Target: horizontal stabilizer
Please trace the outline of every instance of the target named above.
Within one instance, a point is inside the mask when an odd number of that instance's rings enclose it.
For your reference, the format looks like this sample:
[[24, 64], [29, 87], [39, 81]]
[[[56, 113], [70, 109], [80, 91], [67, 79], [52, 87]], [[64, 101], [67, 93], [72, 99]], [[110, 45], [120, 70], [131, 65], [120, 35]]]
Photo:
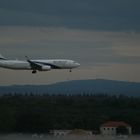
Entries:
[[0, 60], [7, 60], [7, 59], [0, 54]]

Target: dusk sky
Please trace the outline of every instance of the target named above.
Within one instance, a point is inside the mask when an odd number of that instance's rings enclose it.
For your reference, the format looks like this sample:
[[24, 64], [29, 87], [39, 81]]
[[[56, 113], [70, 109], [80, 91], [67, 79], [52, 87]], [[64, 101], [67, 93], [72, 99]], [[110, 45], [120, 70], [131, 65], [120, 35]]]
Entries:
[[0, 0], [0, 53], [4, 56], [10, 59], [25, 59], [25, 55], [27, 55], [31, 58], [36, 59], [41, 58], [45, 59], [54, 58], [63, 58], [75, 60], [82, 65], [77, 69], [74, 69], [72, 73], [69, 73], [68, 70], [54, 70], [47, 72], [39, 72], [35, 75], [31, 74], [31, 71], [20, 71], [8, 70], [0, 68], [0, 85], [29, 84], [49, 84], [64, 81], [82, 79], [108, 79], [126, 81], [140, 82], [140, 7], [140, 0]]

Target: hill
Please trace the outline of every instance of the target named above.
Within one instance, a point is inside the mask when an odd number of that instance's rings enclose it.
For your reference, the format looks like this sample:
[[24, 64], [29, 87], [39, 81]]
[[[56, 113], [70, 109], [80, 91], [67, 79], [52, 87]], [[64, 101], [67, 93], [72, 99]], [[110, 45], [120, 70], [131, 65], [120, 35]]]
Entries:
[[140, 97], [140, 83], [130, 82], [123, 81], [119, 81], [100, 79], [95, 79], [91, 80], [77, 80], [62, 82], [49, 85], [22, 85], [4, 86], [0, 86], [0, 93], [1, 95], [11, 93], [23, 94], [27, 93], [40, 94], [66, 94], [70, 95], [83, 94], [96, 94], [101, 93], [105, 94], [118, 95], [132, 96], [136, 97]]

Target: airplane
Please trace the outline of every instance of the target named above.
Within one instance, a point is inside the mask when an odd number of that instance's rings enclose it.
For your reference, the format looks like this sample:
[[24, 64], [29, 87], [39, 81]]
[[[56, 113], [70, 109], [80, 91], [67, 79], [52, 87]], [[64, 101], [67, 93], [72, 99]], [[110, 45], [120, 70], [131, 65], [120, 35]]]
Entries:
[[76, 68], [80, 66], [80, 64], [72, 60], [64, 59], [45, 59], [47, 60], [43, 59], [33, 60], [29, 59], [26, 55], [26, 60], [11, 60], [7, 59], [1, 55], [0, 56], [0, 67], [9, 69], [18, 70], [32, 70], [33, 75], [34, 74], [38, 72], [36, 71], [49, 71], [55, 69], [69, 69], [70, 73], [74, 67], [75, 68]]

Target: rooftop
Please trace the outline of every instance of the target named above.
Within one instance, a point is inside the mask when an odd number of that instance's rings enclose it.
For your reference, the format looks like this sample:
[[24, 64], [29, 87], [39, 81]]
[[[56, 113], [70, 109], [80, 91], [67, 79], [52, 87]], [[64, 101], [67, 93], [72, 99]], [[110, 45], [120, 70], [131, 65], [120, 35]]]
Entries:
[[121, 126], [130, 127], [130, 125], [122, 121], [109, 121], [107, 122], [102, 124], [101, 127], [120, 127]]

